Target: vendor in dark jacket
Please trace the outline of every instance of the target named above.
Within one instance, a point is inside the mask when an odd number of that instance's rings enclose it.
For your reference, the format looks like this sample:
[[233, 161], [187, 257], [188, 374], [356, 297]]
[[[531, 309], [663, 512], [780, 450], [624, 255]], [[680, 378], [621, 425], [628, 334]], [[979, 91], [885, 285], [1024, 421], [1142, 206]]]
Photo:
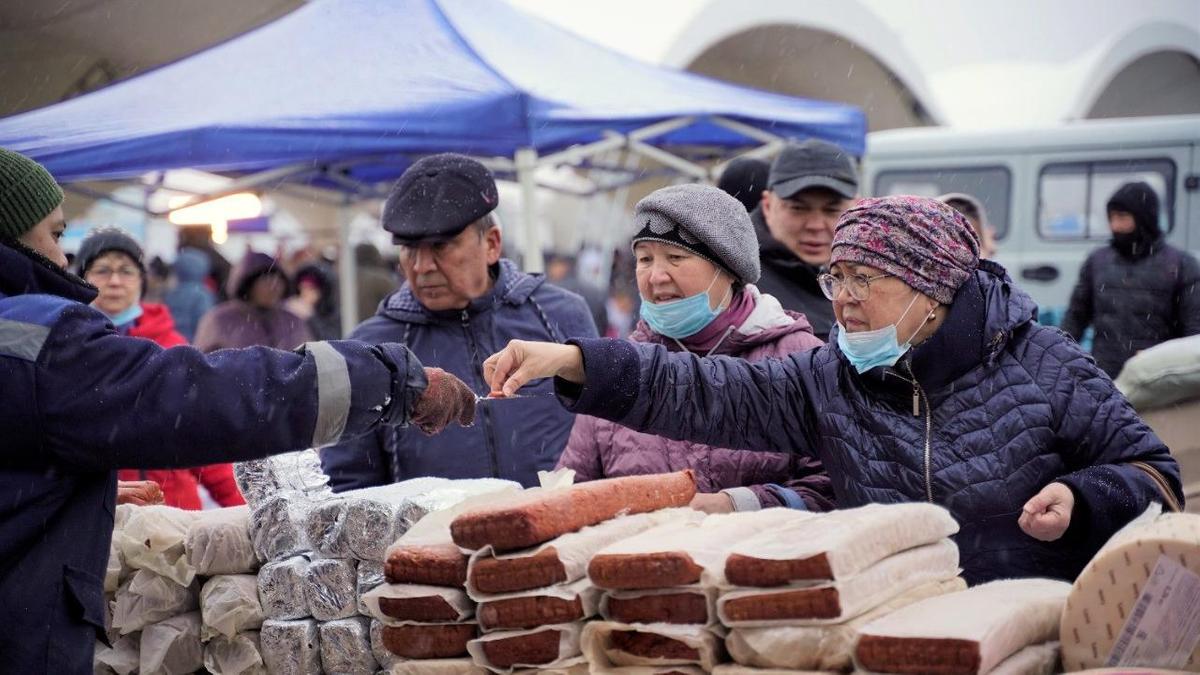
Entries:
[[403, 346], [348, 342], [310, 343], [294, 353], [266, 349], [228, 350], [207, 356], [187, 346], [165, 349], [152, 341], [119, 334], [104, 314], [88, 305], [96, 296], [96, 288], [65, 270], [66, 258], [58, 242], [66, 226], [61, 206], [64, 194], [46, 170], [22, 155], [0, 148], [0, 449], [0, 673], [91, 674], [94, 641], [104, 635], [103, 577], [113, 527], [118, 467], [178, 467], [242, 460], [331, 443], [373, 431], [376, 427], [414, 423], [432, 433], [451, 422], [470, 423], [474, 399], [460, 382], [435, 369], [427, 371]]
[[[491, 213], [498, 206], [498, 194], [493, 175], [479, 162], [459, 154], [438, 154], [418, 160], [397, 181], [384, 204], [382, 224], [399, 247], [401, 269], [406, 282], [380, 305], [376, 315], [355, 328], [349, 338], [369, 342], [400, 342], [424, 362], [442, 368], [462, 379], [481, 397], [490, 394], [481, 369], [482, 360], [512, 339], [562, 341], [575, 337], [594, 337], [598, 334], [587, 305], [580, 296], [547, 283], [544, 276], [522, 273], [512, 261], [501, 258], [502, 235]], [[472, 428], [450, 429], [434, 438], [404, 429], [385, 429], [322, 452], [322, 464], [335, 491], [385, 484], [422, 476], [454, 478], [496, 477], [536, 486], [538, 471], [553, 469], [569, 437], [574, 417], [554, 401], [550, 380], [529, 388], [532, 397], [485, 404]]]
[[1138, 352], [1168, 340], [1200, 334], [1200, 266], [1195, 257], [1166, 243], [1159, 226], [1159, 202], [1153, 188], [1145, 182], [1134, 182], [1120, 186], [1107, 203], [1109, 225], [1113, 235], [1109, 246], [1097, 249], [1084, 261], [1063, 322], [1063, 329], [1080, 341], [1088, 325], [1094, 328], [1093, 355], [1099, 367], [1115, 379], [1125, 362]]
[[644, 432], [729, 447], [773, 452], [796, 451], [822, 460], [841, 507], [926, 500], [946, 507], [962, 527], [956, 536], [964, 577], [972, 584], [1008, 577], [1074, 578], [1100, 547], [1117, 530], [1156, 501], [1177, 510], [1183, 502], [1178, 465], [1161, 442], [1078, 345], [1058, 329], [1037, 324], [1035, 305], [996, 263], [978, 260], [978, 239], [962, 216], [938, 200], [902, 196], [863, 200], [840, 219], [833, 243], [831, 271], [821, 279], [839, 322], [829, 345], [782, 359], [756, 362], [669, 352], [660, 345], [608, 340], [577, 340], [565, 346], [515, 341], [485, 363], [490, 383], [510, 394], [530, 379], [556, 375], [559, 393], [570, 410], [609, 419]]
[[784, 309], [804, 314], [818, 338], [827, 340], [835, 320], [832, 308], [820, 289], [818, 278], [829, 262], [834, 229], [839, 217], [853, 204], [858, 190], [858, 176], [851, 156], [836, 145], [818, 140], [810, 140], [803, 143], [785, 147], [771, 165], [767, 190], [763, 192], [760, 206], [750, 213], [759, 242], [762, 273], [757, 285], [760, 290], [778, 299]]

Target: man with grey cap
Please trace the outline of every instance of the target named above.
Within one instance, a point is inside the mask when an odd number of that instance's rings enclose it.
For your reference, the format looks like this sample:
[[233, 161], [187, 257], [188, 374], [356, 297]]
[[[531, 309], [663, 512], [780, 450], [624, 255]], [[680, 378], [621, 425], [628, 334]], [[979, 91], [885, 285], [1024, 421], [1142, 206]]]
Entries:
[[[398, 342], [408, 346], [426, 365], [439, 367], [470, 385], [480, 397], [490, 393], [480, 369], [484, 358], [514, 338], [562, 342], [570, 338], [597, 336], [597, 331], [583, 298], [545, 282], [542, 276], [522, 273], [512, 261], [501, 258], [501, 232], [492, 213], [498, 204], [497, 186], [491, 173], [479, 162], [458, 154], [440, 154], [418, 160], [398, 180], [387, 197], [381, 223], [399, 247], [400, 268], [406, 281], [380, 304], [376, 314], [358, 326], [349, 337], [371, 343]], [[548, 380], [524, 393], [532, 396], [480, 405], [474, 426], [438, 435], [381, 432], [351, 441], [322, 453], [323, 466], [337, 492], [423, 476], [458, 478], [496, 477], [514, 480], [527, 486], [537, 484], [536, 471], [553, 468], [570, 432], [573, 419], [549, 394], [553, 386]], [[349, 458], [344, 450], [355, 451], [359, 456]]]
[[853, 204], [858, 192], [858, 177], [853, 158], [846, 151], [828, 142], [811, 139], [799, 144], [789, 144], [773, 162], [760, 206], [751, 213], [759, 241], [762, 267], [759, 289], [778, 298], [784, 308], [805, 313], [817, 336], [826, 339], [834, 322], [832, 308], [820, 289], [817, 279], [830, 259], [834, 228], [841, 215]]

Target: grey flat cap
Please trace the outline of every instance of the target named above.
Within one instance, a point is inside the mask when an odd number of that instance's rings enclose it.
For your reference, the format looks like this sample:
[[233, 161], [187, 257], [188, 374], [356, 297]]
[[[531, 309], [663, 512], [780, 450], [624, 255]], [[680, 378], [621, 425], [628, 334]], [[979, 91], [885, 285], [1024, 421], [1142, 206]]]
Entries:
[[697, 184], [686, 184], [659, 189], [639, 201], [635, 208], [635, 223], [641, 227], [631, 242], [634, 246], [640, 241], [656, 241], [684, 248], [727, 270], [743, 283], [755, 283], [760, 278], [760, 267], [758, 242], [750, 216], [740, 202], [717, 187]]

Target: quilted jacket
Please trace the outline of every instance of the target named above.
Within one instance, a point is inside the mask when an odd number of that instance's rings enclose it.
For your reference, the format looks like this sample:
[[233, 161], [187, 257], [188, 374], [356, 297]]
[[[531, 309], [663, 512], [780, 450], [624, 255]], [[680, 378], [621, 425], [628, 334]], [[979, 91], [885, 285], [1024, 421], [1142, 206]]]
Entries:
[[[815, 459], [791, 452], [769, 453], [719, 448], [642, 433], [599, 418], [581, 415], [577, 417], [565, 450], [557, 466], [575, 469], [577, 482], [618, 476], [666, 473], [688, 468], [694, 471], [699, 489], [704, 492], [724, 491], [730, 495], [737, 511], [782, 506], [820, 511], [833, 509], [832, 492], [828, 477]], [[753, 294], [756, 304], [753, 313], [721, 342], [716, 353], [757, 361], [815, 348], [822, 345], [803, 315], [785, 311], [773, 297], [761, 294], [751, 285], [745, 292]], [[671, 352], [683, 350], [677, 343], [654, 332], [642, 321], [629, 340], [663, 345]]]
[[[1035, 323], [1036, 307], [997, 264], [985, 261], [959, 291], [940, 330], [891, 368], [877, 368], [860, 376], [831, 341], [820, 349], [755, 363], [723, 357], [703, 358], [668, 352], [660, 346], [601, 340], [579, 340], [589, 381], [582, 388], [556, 382], [562, 400], [575, 412], [597, 415], [646, 432], [730, 447], [776, 452], [788, 450], [820, 458], [830, 476], [840, 507], [925, 500], [945, 506], [961, 524], [956, 538], [966, 579], [973, 584], [1004, 577], [1046, 576], [1071, 580], [1110, 535], [1155, 501], [1176, 505], [1182, 501], [1178, 464], [1091, 359], [1062, 331]], [[1020, 531], [1017, 520], [1025, 502], [1051, 481], [1066, 483], [1077, 498], [1070, 527], [1061, 539], [1045, 544]]]

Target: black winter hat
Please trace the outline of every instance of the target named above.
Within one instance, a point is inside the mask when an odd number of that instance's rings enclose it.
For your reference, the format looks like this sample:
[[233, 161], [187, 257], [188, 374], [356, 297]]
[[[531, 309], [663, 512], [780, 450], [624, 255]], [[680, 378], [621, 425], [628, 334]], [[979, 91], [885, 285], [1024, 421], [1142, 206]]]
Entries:
[[145, 268], [142, 249], [135, 239], [125, 231], [116, 227], [102, 227], [92, 230], [84, 239], [77, 254], [76, 259], [80, 276], [85, 276], [91, 265], [100, 257], [106, 253], [117, 252], [127, 255], [136, 263], [143, 276], [145, 275]]
[[741, 202], [748, 212], [754, 210], [761, 203], [763, 191], [767, 188], [770, 164], [764, 160], [753, 158], [739, 158], [731, 161], [722, 173], [717, 185], [721, 189]]
[[1159, 202], [1157, 194], [1147, 182], [1138, 181], [1124, 184], [1112, 195], [1107, 204], [1107, 212], [1120, 211], [1132, 214], [1138, 231], [1142, 235], [1151, 239], [1161, 236], [1161, 231], [1159, 227]]
[[459, 154], [445, 153], [423, 158], [408, 168], [392, 188], [384, 204], [382, 219], [383, 228], [392, 233], [396, 244], [434, 243], [451, 239], [456, 236], [468, 226], [494, 210], [498, 204], [498, 193], [494, 178], [489, 170], [477, 161]]

